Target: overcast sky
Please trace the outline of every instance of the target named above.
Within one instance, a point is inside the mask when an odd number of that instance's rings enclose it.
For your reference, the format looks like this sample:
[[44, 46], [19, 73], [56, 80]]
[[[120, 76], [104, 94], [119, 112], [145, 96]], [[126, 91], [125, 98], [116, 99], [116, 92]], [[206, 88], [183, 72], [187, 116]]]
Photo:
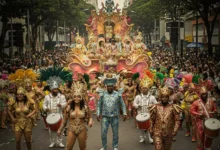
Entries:
[[[123, 8], [124, 2], [124, 0], [114, 0], [115, 4], [119, 3], [119, 7], [120, 9]], [[105, 2], [105, 0], [98, 0], [98, 5], [99, 9], [101, 6], [101, 2]]]

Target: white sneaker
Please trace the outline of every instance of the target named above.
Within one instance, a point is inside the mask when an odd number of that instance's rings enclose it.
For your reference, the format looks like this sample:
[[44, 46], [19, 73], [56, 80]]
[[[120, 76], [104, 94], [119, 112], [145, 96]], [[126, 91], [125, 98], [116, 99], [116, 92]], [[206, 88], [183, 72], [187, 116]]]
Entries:
[[153, 139], [149, 139], [149, 143], [152, 144], [153, 143]]
[[49, 146], [49, 148], [55, 147], [55, 143], [51, 143]]
[[114, 148], [114, 150], [118, 150], [118, 148]]
[[138, 142], [143, 143], [145, 140], [143, 136], [142, 136], [140, 136], [140, 141]]
[[100, 150], [107, 150], [105, 148], [101, 148]]
[[65, 147], [61, 142], [59, 145], [60, 148], [64, 148]]

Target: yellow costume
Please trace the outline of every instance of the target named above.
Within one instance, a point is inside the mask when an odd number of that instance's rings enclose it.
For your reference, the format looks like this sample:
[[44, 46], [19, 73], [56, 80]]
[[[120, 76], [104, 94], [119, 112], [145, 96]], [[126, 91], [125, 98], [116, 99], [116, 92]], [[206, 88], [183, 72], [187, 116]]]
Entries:
[[[198, 99], [199, 99], [198, 95], [194, 92], [191, 92], [187, 91], [184, 96], [185, 97], [181, 105], [181, 107], [184, 111], [186, 124], [187, 132], [185, 136], [189, 136], [190, 132], [190, 125], [192, 125], [192, 141], [193, 141], [197, 140], [194, 138], [196, 137], [195, 128], [196, 128], [194, 119], [190, 114], [190, 110], [192, 103]], [[190, 83], [189, 88], [190, 89], [195, 89], [195, 87], [193, 83]]]
[[32, 131], [33, 125], [33, 118], [26, 118], [26, 116], [30, 113], [35, 110], [35, 104], [33, 100], [29, 99], [28, 100], [28, 101], [23, 108], [19, 106], [17, 102], [14, 102], [11, 106], [9, 110], [9, 111], [14, 112], [16, 120], [15, 127], [14, 131], [21, 131], [25, 132]]

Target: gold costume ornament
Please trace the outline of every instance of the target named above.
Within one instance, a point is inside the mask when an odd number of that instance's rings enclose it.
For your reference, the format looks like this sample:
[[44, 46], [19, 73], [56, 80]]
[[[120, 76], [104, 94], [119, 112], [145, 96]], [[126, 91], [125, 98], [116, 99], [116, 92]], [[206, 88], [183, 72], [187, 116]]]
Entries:
[[79, 34], [78, 32], [77, 35], [75, 39], [77, 42], [78, 40], [82, 42], [83, 40], [83, 39]]
[[153, 84], [153, 80], [147, 76], [145, 76], [142, 80], [141, 78], [140, 85], [142, 87], [147, 87], [149, 89]]
[[200, 90], [200, 94], [204, 94], [208, 93], [208, 91], [206, 87], [202, 86]]
[[78, 96], [79, 94], [82, 98], [83, 95], [83, 92], [84, 84], [80, 83], [81, 82], [77, 82], [75, 83], [74, 83], [72, 88], [73, 92], [73, 94]]
[[138, 34], [135, 38], [135, 40], [142, 40], [143, 39], [142, 34], [141, 32], [138, 32]]
[[165, 96], [169, 96], [170, 95], [170, 91], [168, 87], [166, 86], [164, 86], [164, 87], [160, 89], [160, 94]]
[[19, 87], [17, 90], [17, 94], [21, 94], [25, 95], [26, 94], [26, 90], [22, 87]]
[[190, 83], [189, 86], [190, 89], [195, 89], [195, 85], [192, 83]]

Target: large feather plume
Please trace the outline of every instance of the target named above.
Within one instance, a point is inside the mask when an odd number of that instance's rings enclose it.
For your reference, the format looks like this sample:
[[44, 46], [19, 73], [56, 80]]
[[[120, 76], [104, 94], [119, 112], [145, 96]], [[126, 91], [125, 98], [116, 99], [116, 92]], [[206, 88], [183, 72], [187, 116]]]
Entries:
[[39, 80], [43, 82], [44, 81], [50, 80], [48, 79], [51, 77], [61, 77], [59, 78], [65, 82], [68, 81], [72, 81], [72, 72], [71, 72], [67, 70], [63, 67], [54, 67], [56, 66], [52, 67], [46, 69], [40, 70], [40, 73]]
[[24, 69], [18, 69], [14, 74], [10, 74], [8, 78], [9, 80], [10, 81], [18, 85], [19, 86], [20, 86], [24, 85], [26, 81], [30, 82], [34, 82], [37, 78], [38, 76], [35, 72], [34, 73], [32, 69], [22, 70]]

